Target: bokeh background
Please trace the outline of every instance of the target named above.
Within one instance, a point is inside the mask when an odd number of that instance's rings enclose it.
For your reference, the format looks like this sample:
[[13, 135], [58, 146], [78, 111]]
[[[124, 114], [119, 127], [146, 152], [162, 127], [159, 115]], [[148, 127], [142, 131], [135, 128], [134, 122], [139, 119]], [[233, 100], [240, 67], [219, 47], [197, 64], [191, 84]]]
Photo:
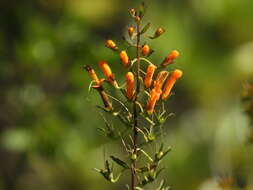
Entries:
[[[90, 64], [98, 71], [97, 62], [101, 59], [108, 60], [118, 80], [123, 80], [123, 69], [120, 64], [118, 56], [103, 46], [108, 37], [122, 44], [122, 36], [131, 22], [127, 9], [137, 6], [140, 1], [126, 0], [0, 0], [0, 161], [0, 190], [70, 190], [125, 189], [124, 185], [128, 180], [127, 175], [117, 186], [107, 182], [92, 169], [103, 167], [104, 153], [109, 156], [112, 150], [120, 149], [99, 134], [96, 129], [104, 123], [94, 106], [101, 102], [95, 91], [87, 92], [90, 81], [88, 76], [82, 69], [82, 64]], [[145, 0], [149, 7], [145, 18], [152, 23], [151, 32], [161, 25], [167, 32], [155, 41], [147, 41], [155, 51], [150, 60], [158, 64], [170, 50], [177, 49], [182, 53], [174, 67], [181, 68], [185, 74], [175, 88], [176, 94], [169, 100], [168, 107], [170, 111], [175, 113], [177, 117], [171, 117], [166, 125], [166, 144], [171, 145], [173, 150], [164, 162], [166, 169], [162, 174], [173, 188], [179, 190], [220, 190], [217, 181], [221, 176], [235, 176], [237, 185], [244, 189], [252, 189], [253, 177], [253, 149], [251, 144], [247, 143], [247, 134], [250, 127], [249, 119], [244, 113], [240, 98], [244, 83], [253, 77], [253, 0]]]

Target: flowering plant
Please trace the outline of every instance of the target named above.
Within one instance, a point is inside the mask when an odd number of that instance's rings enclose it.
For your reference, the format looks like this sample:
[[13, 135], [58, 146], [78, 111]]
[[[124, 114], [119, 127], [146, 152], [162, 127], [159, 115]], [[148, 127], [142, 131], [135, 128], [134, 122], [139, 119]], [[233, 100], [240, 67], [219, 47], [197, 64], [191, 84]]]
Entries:
[[[146, 186], [156, 180], [163, 168], [160, 168], [161, 161], [168, 153], [171, 149], [170, 147], [164, 148], [163, 143], [159, 144], [160, 148], [155, 152], [147, 152], [145, 145], [158, 144], [157, 140], [162, 132], [161, 130], [169, 115], [166, 110], [164, 102], [170, 97], [172, 89], [176, 82], [182, 75], [182, 71], [178, 69], [169, 72], [167, 66], [175, 63], [175, 59], [180, 55], [176, 49], [169, 53], [159, 65], [153, 64], [148, 58], [154, 52], [147, 43], [142, 43], [142, 38], [146, 32], [151, 27], [149, 22], [142, 28], [145, 6], [143, 2], [139, 9], [129, 9], [130, 17], [134, 20], [135, 26], [128, 27], [128, 38], [124, 38], [128, 45], [124, 51], [120, 49], [113, 40], [106, 40], [105, 46], [114, 51], [119, 56], [121, 63], [126, 71], [125, 82], [123, 85], [117, 81], [108, 63], [104, 61], [99, 61], [99, 66], [105, 77], [100, 79], [89, 65], [84, 65], [84, 69], [88, 72], [92, 80], [91, 87], [97, 91], [101, 97], [104, 106], [98, 106], [106, 115], [118, 118], [125, 128], [121, 129], [119, 126], [116, 130], [110, 123], [105, 120], [106, 127], [100, 129], [107, 137], [121, 141], [123, 147], [127, 154], [127, 159], [119, 158], [115, 156], [110, 156], [111, 160], [122, 168], [121, 172], [115, 176], [115, 172], [112, 166], [112, 163], [106, 160], [104, 169], [96, 169], [105, 179], [113, 183], [117, 182], [123, 172], [129, 171], [131, 174], [131, 184], [126, 186], [132, 190], [144, 190]], [[103, 86], [104, 82], [108, 82], [114, 89], [122, 94], [121, 96], [116, 98], [109, 94]], [[152, 36], [145, 36], [151, 40], [157, 38], [166, 31], [158, 27]], [[155, 190], [166, 190], [170, 188], [165, 186], [165, 181], [161, 180], [159, 187]], [[128, 50], [133, 47], [136, 51], [136, 55], [133, 57], [128, 56]]]

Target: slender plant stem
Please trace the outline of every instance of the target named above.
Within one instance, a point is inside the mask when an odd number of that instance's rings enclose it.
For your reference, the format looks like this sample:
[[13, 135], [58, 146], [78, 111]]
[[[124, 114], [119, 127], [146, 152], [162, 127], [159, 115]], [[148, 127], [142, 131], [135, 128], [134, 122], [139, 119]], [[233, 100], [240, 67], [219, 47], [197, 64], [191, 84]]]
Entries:
[[[140, 90], [140, 82], [139, 78], [140, 74], [140, 29], [141, 25], [140, 21], [138, 22], [137, 23], [137, 33], [136, 52], [137, 64], [136, 71], [137, 85], [135, 95], [133, 102], [133, 118], [134, 122], [133, 127], [133, 138], [134, 144], [133, 151], [137, 158], [137, 149], [138, 131], [138, 118], [137, 107], [138, 97]], [[134, 190], [135, 190], [136, 184], [136, 177], [137, 179], [136, 172], [136, 160], [134, 160], [132, 164], [131, 181], [131, 189]]]

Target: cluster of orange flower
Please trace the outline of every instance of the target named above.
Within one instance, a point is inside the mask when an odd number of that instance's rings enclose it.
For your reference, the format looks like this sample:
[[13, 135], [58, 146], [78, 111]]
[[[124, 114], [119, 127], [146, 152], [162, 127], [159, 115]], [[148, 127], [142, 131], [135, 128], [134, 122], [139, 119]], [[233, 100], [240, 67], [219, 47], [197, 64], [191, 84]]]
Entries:
[[[163, 100], [168, 98], [173, 87], [178, 78], [180, 78], [183, 74], [181, 70], [177, 69], [173, 71], [169, 74], [169, 71], [160, 71], [157, 75], [156, 79], [153, 82], [153, 77], [155, 72], [157, 68], [154, 64], [150, 63], [146, 69], [146, 73], [143, 80], [144, 82], [144, 86], [146, 89], [150, 89], [150, 96], [147, 102], [146, 109], [147, 113], [152, 114], [157, 101], [161, 98]], [[135, 77], [133, 72], [129, 71], [125, 76], [126, 82], [125, 96], [132, 101], [135, 94]], [[119, 55], [122, 65], [127, 68], [131, 66], [131, 61], [128, 56], [127, 52], [125, 50], [119, 51], [117, 46], [115, 42], [111, 40], [107, 40], [105, 46], [115, 51], [119, 52]], [[99, 66], [105, 76], [107, 81], [116, 88], [120, 87], [115, 79], [114, 75], [109, 66], [105, 61], [99, 61]], [[93, 87], [96, 88], [100, 87], [100, 91], [102, 88], [102, 82], [106, 79], [98, 79], [98, 78], [95, 72], [91, 67], [85, 65], [85, 69], [89, 72], [90, 76], [95, 84]], [[172, 64], [175, 59], [179, 56], [179, 53], [176, 49], [166, 56], [161, 64], [161, 68], [165, 67], [170, 64]], [[143, 56], [148, 56], [150, 52], [150, 47], [145, 43], [141, 48], [141, 52]], [[128, 32], [129, 36], [132, 36], [134, 32], [134, 28], [129, 26]], [[158, 27], [156, 33], [162, 33]]]

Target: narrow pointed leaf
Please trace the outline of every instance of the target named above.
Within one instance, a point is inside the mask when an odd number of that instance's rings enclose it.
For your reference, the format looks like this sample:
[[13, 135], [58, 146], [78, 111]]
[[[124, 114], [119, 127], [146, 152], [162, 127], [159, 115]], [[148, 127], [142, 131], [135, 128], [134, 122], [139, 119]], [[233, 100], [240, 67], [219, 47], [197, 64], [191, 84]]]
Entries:
[[142, 17], [144, 16], [146, 7], [145, 8], [145, 4], [143, 1], [140, 6], [140, 11], [139, 16]]
[[111, 159], [119, 165], [126, 169], [129, 169], [130, 168], [125, 162], [118, 158], [113, 156], [110, 156]]
[[140, 34], [143, 34], [150, 28], [151, 24], [152, 23], [147, 23], [141, 31]]

